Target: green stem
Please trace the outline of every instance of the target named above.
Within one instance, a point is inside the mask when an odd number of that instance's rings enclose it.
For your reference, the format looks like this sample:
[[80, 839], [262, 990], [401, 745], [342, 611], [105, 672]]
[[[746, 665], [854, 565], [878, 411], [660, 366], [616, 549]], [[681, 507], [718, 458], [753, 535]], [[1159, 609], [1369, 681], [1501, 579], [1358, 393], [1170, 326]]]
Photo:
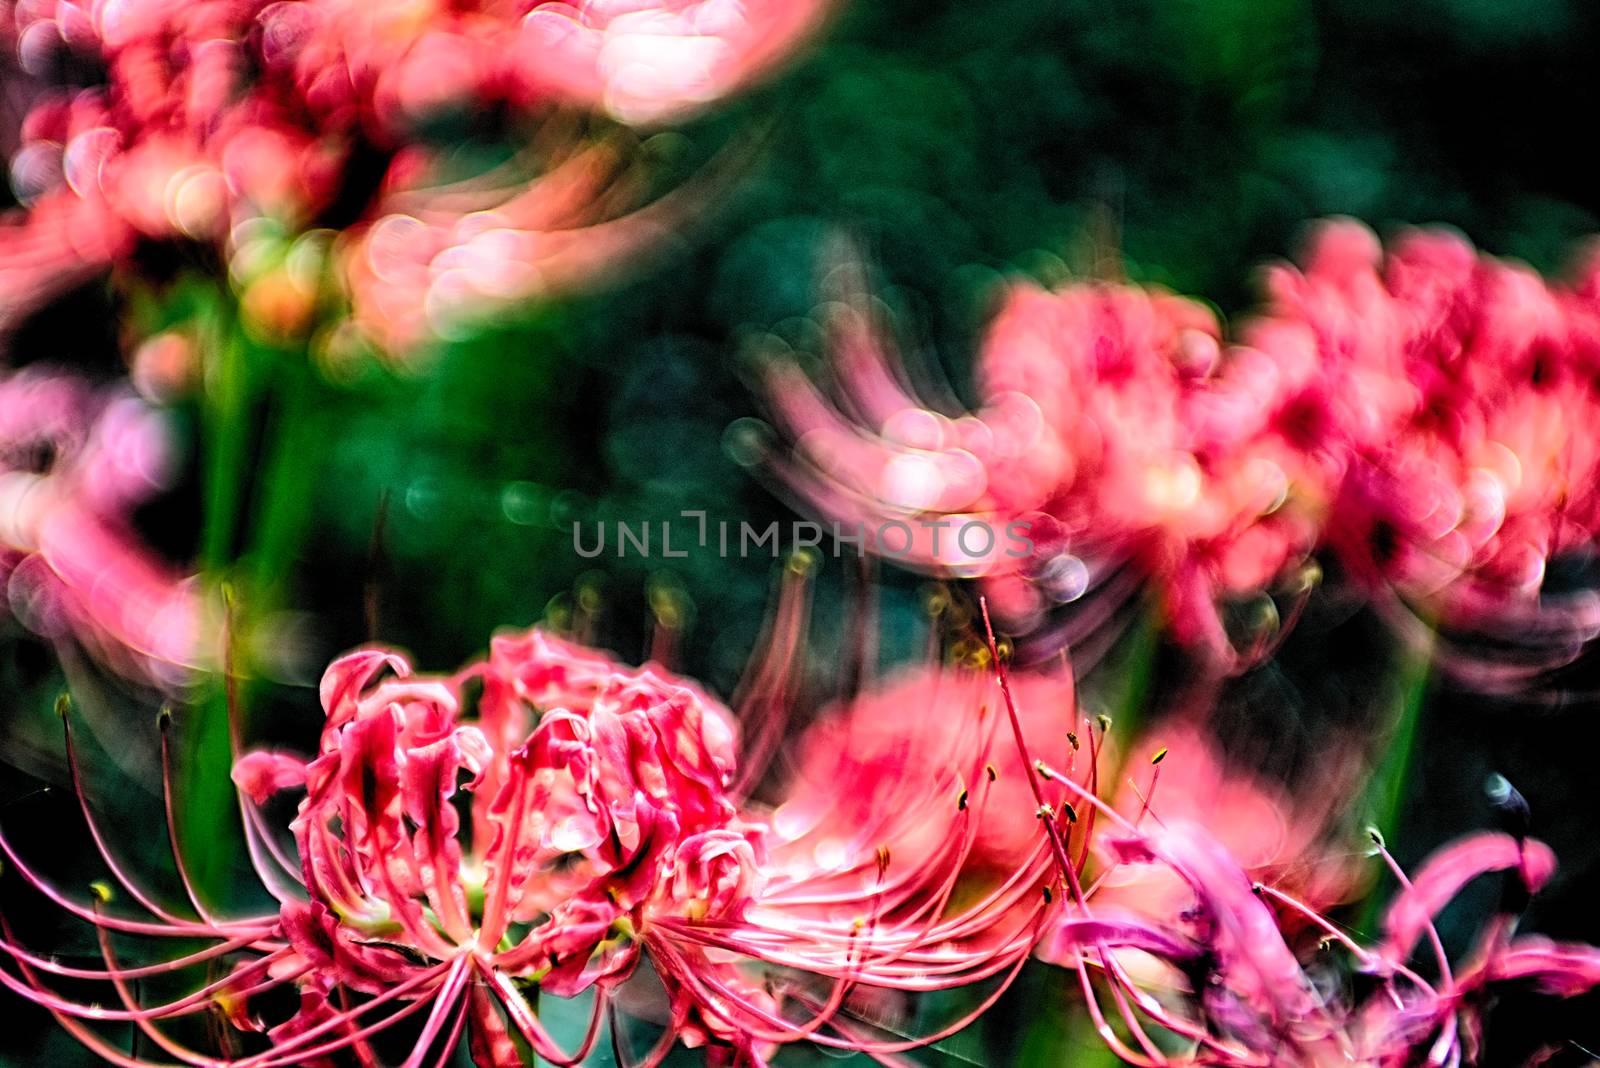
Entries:
[[[258, 692], [251, 662], [252, 635], [260, 623], [285, 602], [287, 576], [309, 517], [305, 456], [315, 454], [314, 441], [320, 422], [312, 402], [315, 386], [304, 352], [266, 348], [244, 336], [229, 293], [214, 297], [212, 352], [216, 361], [206, 382], [203, 411], [205, 506], [201, 547], [204, 565], [216, 584], [230, 583], [239, 595], [230, 620], [230, 661], [240, 680], [235, 689], [241, 723]], [[231, 779], [232, 756], [228, 728], [228, 687], [218, 683], [199, 701], [182, 750], [183, 828], [184, 847], [202, 892], [218, 903], [228, 902], [242, 856]], [[253, 429], [258, 403], [276, 401], [276, 413], [267, 428], [266, 457], [250, 500]], [[249, 520], [248, 542], [242, 533]]]
[[231, 780], [232, 763], [223, 687], [219, 684], [209, 690], [185, 725], [179, 781], [173, 785], [182, 806], [180, 832], [185, 859], [203, 900], [222, 907], [236, 905], [234, 866], [240, 854], [234, 789]]
[[[1369, 782], [1367, 795], [1372, 827], [1387, 841], [1398, 834], [1411, 777], [1415, 770], [1417, 742], [1433, 676], [1433, 651], [1431, 641], [1424, 647], [1403, 652], [1397, 673], [1397, 707], [1395, 719], [1382, 749], [1382, 758]], [[1375, 892], [1369, 895], [1362, 913], [1360, 929], [1369, 930], [1377, 921], [1386, 895]]]
[[313, 374], [302, 353], [294, 353], [282, 363], [278, 384], [279, 408], [268, 430], [268, 453], [258, 490], [253, 535], [247, 560], [252, 618], [259, 619], [263, 612], [281, 607], [286, 595], [285, 580], [303, 537], [310, 510], [309, 484], [315, 484], [316, 472], [307, 466], [307, 458], [317, 456], [316, 440], [322, 429], [321, 413], [314, 403]]
[[1125, 649], [1116, 662], [1117, 677], [1122, 680], [1121, 693], [1110, 706], [1115, 726], [1124, 737], [1131, 737], [1143, 724], [1154, 681], [1156, 661], [1160, 646], [1161, 626], [1156, 612], [1146, 610], [1133, 625], [1125, 640]]
[[[205, 326], [200, 426], [201, 430], [203, 511], [200, 547], [202, 564], [214, 587], [229, 581], [240, 526], [250, 438], [251, 366], [231, 294], [224, 289], [206, 291], [200, 320]], [[193, 715], [185, 717], [175, 792], [181, 800], [181, 845], [200, 893], [216, 905], [230, 904], [234, 861], [239, 851], [236, 831], [232, 827], [233, 806], [225, 687], [218, 680], [195, 702]]]
[[203, 457], [204, 507], [201, 544], [202, 561], [207, 571], [214, 575], [222, 573], [231, 561], [242, 511], [241, 496], [250, 434], [249, 405], [251, 386], [248, 356], [226, 293], [214, 298], [208, 348], [213, 361], [205, 376], [201, 425]]

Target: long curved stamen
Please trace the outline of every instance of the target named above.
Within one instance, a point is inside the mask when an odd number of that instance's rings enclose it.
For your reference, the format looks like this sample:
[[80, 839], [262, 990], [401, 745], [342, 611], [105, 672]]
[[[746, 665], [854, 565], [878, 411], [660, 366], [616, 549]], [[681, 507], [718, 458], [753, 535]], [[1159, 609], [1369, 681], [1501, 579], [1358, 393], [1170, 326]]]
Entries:
[[[1257, 883], [1254, 888], [1257, 892], [1268, 896], [1294, 910], [1318, 927], [1353, 954], [1365, 967], [1376, 967], [1382, 963], [1379, 957], [1358, 944], [1352, 938], [1326, 918], [1293, 896], [1267, 884]], [[1386, 965], [1399, 975], [1409, 980], [1430, 996], [1438, 994], [1434, 986], [1403, 963]]]
[[435, 981], [450, 968], [449, 964], [441, 963], [421, 971], [354, 1008], [338, 1013], [264, 1052], [238, 1061], [235, 1068], [287, 1068], [339, 1050], [360, 1041], [413, 1014], [429, 1004], [431, 998], [418, 998], [380, 1020], [327, 1042], [305, 1049], [299, 1049], [330, 1031], [352, 1024], [363, 1015], [406, 995], [424, 984]]
[[[1089, 915], [1088, 899], [1079, 881], [1080, 867], [1069, 861], [1054, 813], [1044, 798], [1041, 780], [1059, 781], [1081, 798], [1090, 802], [1088, 816], [1103, 810], [1131, 830], [1132, 825], [1099, 799], [1092, 786], [1086, 790], [1040, 761], [1033, 760], [1026, 744], [1005, 665], [1001, 657], [985, 598], [979, 598], [987, 642], [1020, 756], [1027, 770], [1029, 784], [1038, 803], [1059, 869], [1071, 892], [1071, 900], [1085, 915]], [[1118, 1055], [1135, 1064], [1163, 1065], [1169, 1062], [1138, 1022], [1118, 983], [1113, 982], [1110, 989], [1120, 1014], [1148, 1056], [1142, 1056], [1127, 1046], [1109, 1025], [1100, 1008], [1084, 955], [1076, 954], [1075, 965], [1088, 1007], [1097, 1029]], [[1099, 751], [1091, 728], [1091, 785], [1098, 780]], [[1110, 957], [1104, 946], [1096, 946], [1094, 952], [1102, 968], [1112, 974]], [[1086, 832], [1080, 864], [1087, 861], [1088, 836]]]
[[1155, 1044], [1139, 1021], [1130, 1005], [1120, 982], [1116, 980], [1108, 962], [1109, 955], [1103, 947], [1097, 947], [1097, 954], [1112, 977], [1107, 986], [1117, 1007], [1119, 1014], [1147, 1057], [1136, 1060], [1130, 1060], [1130, 1064], [1144, 1062], [1163, 1066], [1171, 1063], [1164, 1053]]
[[[1454, 983], [1450, 962], [1440, 937], [1431, 917], [1425, 919], [1424, 928], [1427, 936], [1445, 987], [1451, 987]], [[1377, 833], [1371, 835], [1376, 850], [1405, 892], [1414, 892], [1414, 886], [1409, 878], [1387, 849], [1386, 844]]]
[[[53, 1013], [80, 1019], [110, 1022], [130, 1022], [140, 1015], [146, 1018], [189, 1015], [200, 1010], [213, 995], [236, 981], [234, 975], [215, 982], [176, 1001], [162, 1005], [130, 1010], [108, 1009], [96, 1004], [83, 1004], [58, 995], [45, 986], [34, 971], [31, 961], [20, 955], [13, 955], [24, 978], [19, 980], [0, 968], [0, 983], [19, 995], [43, 1006]], [[14, 942], [15, 936], [4, 916], [0, 913], [0, 929], [8, 941]], [[107, 981], [117, 982], [115, 974], [106, 976]]]
[[[103, 927], [96, 927], [101, 952], [111, 976], [110, 981], [127, 1012], [127, 1018], [132, 1021], [140, 1033], [148, 1037], [162, 1050], [187, 1064], [201, 1066], [215, 1064], [215, 1059], [193, 1050], [171, 1039], [152, 1022], [154, 1018], [178, 1015], [177, 1012], [148, 1010], [141, 1006], [124, 977], [119, 973], [108, 931]], [[195, 1010], [206, 1008], [212, 988], [206, 988], [187, 998]], [[240, 974], [236, 973], [224, 980], [221, 986], [232, 985], [238, 981]], [[285, 981], [278, 979], [269, 981], [268, 988]], [[262, 968], [263, 963], [259, 961], [246, 970]]]
[[[1456, 1014], [1452, 1011], [1445, 1017], [1440, 1033], [1430, 1051], [1427, 1063], [1436, 1067], [1459, 1055], [1457, 1035], [1459, 1025]], [[1447, 990], [1453, 990], [1455, 983], [1449, 959], [1431, 916], [1426, 916], [1424, 923], [1424, 929], [1440, 973], [1441, 985]], [[1380, 833], [1375, 830], [1369, 833], [1376, 850], [1406, 893], [1414, 892], [1414, 885], [1387, 848]]]
[[[1086, 718], [1084, 722], [1085, 735], [1089, 741], [1090, 765], [1085, 787], [1092, 794], [1099, 796], [1101, 759], [1104, 743], [1104, 736], [1109, 720], [1100, 720], [1101, 733], [1096, 735], [1093, 724]], [[1077, 862], [1077, 870], [1080, 877], [1086, 868], [1098, 813], [1097, 807], [1090, 806], [1084, 814], [1083, 832]], [[1069, 757], [1068, 776], [1072, 773], [1071, 761], [1078, 751], [1075, 745]]]
[[1136, 826], [1141, 823], [1146, 815], [1151, 815], [1160, 823], [1159, 816], [1153, 813], [1151, 807], [1160, 778], [1162, 764], [1169, 750], [1162, 748], [1151, 757], [1152, 769], [1150, 783], [1146, 791], [1140, 791], [1130, 776], [1129, 784], [1134, 790], [1140, 801], [1140, 809], [1134, 820]]
[[[942, 1027], [932, 1034], [898, 1042], [856, 1041], [824, 1034], [813, 1035], [810, 1040], [820, 1045], [866, 1053], [871, 1055], [909, 1052], [943, 1040], [968, 1026], [997, 1002], [1009, 988], [1030, 956], [1024, 951], [1008, 964], [1010, 970], [999, 985], [974, 1008], [952, 1023]], [[782, 1028], [785, 1022], [709, 976], [688, 975], [688, 980], [695, 985], [705, 984], [717, 996], [705, 998], [708, 1008], [732, 1026], [760, 1035], [748, 1020], [735, 1019], [720, 1007], [719, 1000], [735, 1005], [743, 1012], [775, 1028]], [[1036, 939], [1040, 929], [1037, 925], [1033, 933]]]
[[1077, 969], [1086, 1005], [1097, 1033], [1116, 1056], [1128, 1063], [1148, 1068], [1155, 1063], [1129, 1047], [1110, 1025], [1099, 1002], [1087, 969], [1080, 958]]
[[[179, 971], [252, 945], [258, 941], [254, 936], [249, 935], [229, 940], [185, 956], [153, 964], [119, 969], [124, 978], [137, 979]], [[0, 951], [28, 964], [41, 971], [71, 979], [96, 980], [110, 980], [110, 973], [102, 969], [80, 968], [61, 964], [57, 961], [37, 955], [24, 947], [5, 938], [0, 938]]]
[[[36, 996], [38, 989], [37, 980], [29, 966], [19, 961], [19, 967], [28, 983], [20, 983], [0, 968], [0, 983], [21, 996], [44, 1007], [62, 1028], [83, 1046], [117, 1068], [178, 1068], [178, 1066], [143, 1060], [132, 1056], [113, 1046], [75, 1016], [58, 1008], [48, 1000], [42, 1000]], [[8, 925], [5, 929], [7, 937], [12, 937]], [[3, 915], [0, 915], [0, 926], [4, 926]]]
[[159, 724], [163, 803], [170, 851], [177, 874], [191, 905], [203, 921], [213, 924], [217, 922], [200, 901], [197, 891], [189, 875], [182, 854], [177, 826], [172, 786], [173, 778], [169, 733], [172, 717], [170, 709], [163, 708], [158, 719]]
[[469, 1016], [470, 995], [463, 997], [458, 994], [454, 1020], [446, 1037], [440, 1048], [438, 1057], [433, 1063], [432, 1068], [445, 1068], [456, 1057]]
[[619, 1068], [657, 1068], [674, 1048], [687, 1018], [687, 1005], [674, 1004], [671, 1018], [656, 1043], [641, 1061], [634, 1061], [626, 1038], [621, 1032], [618, 1016], [614, 1006], [608, 1007], [607, 1018], [612, 1050], [617, 1059]]
[[[113, 855], [92, 812], [83, 782], [71, 722], [72, 700], [64, 693], [57, 701], [56, 710], [62, 721], [66, 760], [72, 787], [80, 808], [85, 825], [96, 848], [114, 879], [137, 903], [158, 919], [175, 924], [190, 923], [158, 905], [137, 884]], [[202, 916], [202, 923], [211, 922]]]
[[[251, 864], [270, 894], [281, 904], [296, 900], [296, 895], [282, 884], [277, 875], [279, 869], [303, 888], [304, 884], [295, 865], [283, 852], [264, 823], [255, 803], [241, 791], [235, 790], [241, 826]], [[234, 633], [234, 597], [231, 587], [225, 587], [221, 625], [222, 673], [230, 762], [235, 768], [243, 757], [242, 738], [243, 733], [235, 668]], [[174, 838], [174, 851], [178, 841]]]
[[[980, 608], [984, 624], [990, 655], [996, 667], [997, 677], [1007, 711], [1014, 739], [1021, 757], [1028, 784], [1042, 815], [1048, 811], [1051, 817], [1042, 819], [1051, 842], [1051, 846], [1064, 877], [1070, 877], [1075, 884], [1075, 866], [1069, 858], [1054, 819], [1053, 809], [1045, 797], [1036, 764], [1029, 751], [1011, 692], [1008, 675], [999, 652], [988, 610], [987, 598], [980, 598]], [[1081, 898], [1081, 890], [1074, 893], [1075, 898]]]
[[[1005, 967], [1015, 952], [1031, 950], [1044, 909], [1037, 906], [1017, 920], [1017, 929], [996, 939], [992, 947], [982, 952], [962, 954], [947, 948], [947, 939], [931, 937], [922, 941], [904, 940], [886, 945], [865, 942], [865, 952], [871, 954], [857, 970], [870, 977], [870, 985], [892, 989], [928, 992], [983, 978]], [[810, 934], [798, 936], [789, 933], [763, 932], [767, 937], [725, 934], [690, 925], [657, 921], [658, 925], [672, 931], [677, 937], [712, 948], [734, 952], [778, 966], [833, 977], [852, 971], [852, 964], [838, 959], [839, 947], [828, 940]]]
[[[58, 1012], [86, 1019], [113, 1022], [130, 1022], [140, 1015], [148, 1019], [187, 1015], [199, 1010], [216, 994], [237, 983], [238, 972], [211, 983], [175, 1001], [155, 1006], [137, 1006], [127, 1011], [104, 1008], [96, 1004], [83, 1004], [57, 995], [44, 986], [33, 972], [33, 954], [12, 954], [27, 981], [26, 987], [1, 969], [0, 980], [16, 992]], [[115, 983], [173, 969], [166, 964], [148, 968], [119, 969], [109, 957], [107, 972], [96, 971], [80, 977]], [[242, 971], [248, 973], [267, 968], [290, 952], [286, 947], [271, 952]], [[4, 916], [0, 913], [0, 931], [10, 945], [16, 938]], [[65, 974], [68, 970], [56, 966], [56, 974]], [[99, 927], [100, 937], [104, 939], [108, 932]]]
[[753, 742], [747, 740], [737, 777], [729, 790], [731, 798], [745, 800], [766, 772], [772, 758], [782, 740], [791, 709], [793, 680], [804, 645], [809, 615], [811, 561], [798, 554], [785, 566], [780, 582], [777, 606], [762, 638], [758, 641], [759, 657], [735, 692], [734, 705], [741, 724], [757, 723]]
[[298, 869], [274, 839], [261, 814], [252, 801], [240, 794], [241, 821], [252, 866], [271, 895], [282, 904], [301, 899], [301, 895], [286, 887], [279, 875], [287, 875], [295, 887], [304, 890], [303, 879]]
[[234, 921], [220, 927], [193, 921], [158, 922], [131, 920], [107, 915], [96, 915], [94, 910], [69, 898], [41, 876], [22, 859], [4, 833], [0, 830], [0, 849], [22, 877], [40, 893], [68, 913], [86, 922], [125, 933], [161, 937], [232, 937], [253, 931], [263, 938], [275, 929], [276, 916], [268, 923], [263, 919], [252, 926], [250, 921]]
[[[471, 958], [463, 954], [453, 961], [442, 989], [433, 999], [433, 1007], [411, 1052], [401, 1068], [420, 1068], [422, 1061], [452, 1014], [459, 1015], [461, 995], [471, 969]], [[451, 1049], [447, 1043], [445, 1053]]]
[[597, 991], [589, 1022], [577, 1049], [570, 1054], [563, 1051], [548, 1032], [539, 1022], [537, 1017], [515, 986], [504, 973], [483, 967], [480, 963], [479, 969], [500, 997], [509, 1017], [539, 1057], [560, 1068], [571, 1068], [587, 1058], [599, 1036], [600, 1024], [610, 1000], [603, 987]]

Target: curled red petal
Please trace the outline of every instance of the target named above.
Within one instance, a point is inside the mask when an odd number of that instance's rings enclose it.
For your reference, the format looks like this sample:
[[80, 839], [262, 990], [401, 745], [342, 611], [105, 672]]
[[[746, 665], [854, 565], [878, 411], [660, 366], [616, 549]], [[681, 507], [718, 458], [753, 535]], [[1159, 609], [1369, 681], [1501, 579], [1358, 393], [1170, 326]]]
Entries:
[[257, 804], [265, 803], [271, 796], [283, 790], [306, 785], [307, 763], [292, 755], [270, 751], [256, 751], [245, 755], [235, 765], [232, 772], [233, 783]]

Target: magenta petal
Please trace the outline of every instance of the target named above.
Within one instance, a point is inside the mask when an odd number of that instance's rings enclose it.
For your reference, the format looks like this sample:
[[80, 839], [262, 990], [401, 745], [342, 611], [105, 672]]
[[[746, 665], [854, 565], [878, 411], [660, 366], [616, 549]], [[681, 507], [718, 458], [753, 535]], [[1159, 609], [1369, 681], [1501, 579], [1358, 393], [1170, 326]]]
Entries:
[[1543, 937], [1527, 936], [1516, 940], [1503, 952], [1496, 954], [1486, 966], [1486, 978], [1491, 981], [1534, 980], [1541, 992], [1556, 997], [1574, 997], [1600, 986], [1600, 948], [1586, 944], [1557, 942]]
[[1485, 832], [1464, 838], [1439, 850], [1427, 860], [1412, 881], [1412, 885], [1398, 896], [1390, 908], [1384, 922], [1386, 941], [1383, 951], [1390, 960], [1406, 960], [1436, 914], [1476, 877], [1492, 872], [1518, 870], [1529, 891], [1538, 891], [1554, 869], [1555, 859], [1549, 847], [1535, 840], [1519, 840], [1505, 833]]
[[1036, 951], [1037, 956], [1052, 963], [1070, 963], [1084, 951], [1099, 948], [1140, 950], [1170, 962], [1181, 963], [1196, 959], [1203, 949], [1198, 942], [1172, 931], [1161, 929], [1142, 920], [1097, 918], [1062, 920], [1048, 931]]
[[1296, 1019], [1312, 1011], [1313, 1004], [1300, 964], [1287, 945], [1273, 913], [1255, 893], [1250, 879], [1223, 847], [1199, 827], [1174, 823], [1136, 840], [1123, 839], [1111, 845], [1121, 860], [1132, 863], [1157, 860], [1171, 866], [1190, 887], [1216, 926], [1214, 949], [1222, 956], [1224, 967], [1237, 966], [1254, 977], [1244, 987], [1260, 1009], [1278, 1020]]

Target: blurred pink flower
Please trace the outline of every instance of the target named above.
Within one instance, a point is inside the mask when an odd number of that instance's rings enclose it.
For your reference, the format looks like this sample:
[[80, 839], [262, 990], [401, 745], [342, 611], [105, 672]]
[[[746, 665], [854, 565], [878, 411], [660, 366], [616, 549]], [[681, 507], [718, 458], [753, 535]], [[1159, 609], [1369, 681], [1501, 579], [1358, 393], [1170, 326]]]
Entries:
[[522, 23], [517, 56], [524, 65], [529, 87], [587, 106], [602, 108], [626, 123], [655, 123], [678, 118], [725, 96], [772, 69], [817, 29], [833, 5], [831, 0], [578, 0], [538, 4]]
[[76, 641], [105, 665], [131, 680], [165, 689], [180, 688], [209, 657], [202, 633], [206, 605], [195, 584], [150, 552], [129, 526], [128, 514], [170, 478], [171, 435], [160, 414], [118, 390], [95, 390], [75, 377], [30, 369], [0, 378], [0, 567], [10, 607], [27, 626], [52, 639]]
[[1272, 304], [1260, 330], [1279, 345], [1315, 348], [1326, 379], [1324, 410], [1312, 418], [1328, 428], [1326, 448], [1347, 451], [1345, 478], [1328, 541], [1355, 576], [1429, 623], [1522, 646], [1516, 661], [1477, 663], [1446, 653], [1445, 663], [1490, 683], [1561, 663], [1600, 631], [1600, 595], [1591, 589], [1565, 594], [1545, 590], [1546, 567], [1564, 554], [1591, 552], [1600, 529], [1600, 451], [1587, 430], [1600, 411], [1593, 371], [1600, 365], [1600, 336], [1592, 294], [1551, 284], [1526, 267], [1480, 255], [1462, 238], [1444, 231], [1409, 231], [1382, 251], [1374, 235], [1356, 223], [1330, 223], [1315, 231], [1302, 273], [1281, 267], [1271, 275]]
[[[670, 198], [637, 214], [642, 188], [590, 173], [621, 141], [585, 150], [581, 132], [553, 114], [566, 104], [609, 111], [627, 123], [681, 118], [732, 92], [793, 53], [830, 7], [825, 1], [542, 4], [527, 0], [374, 4], [359, 0], [135, 0], [79, 4], [44, 0], [0, 2], [1, 42], [14, 45], [24, 70], [47, 71], [56, 52], [80, 53], [107, 67], [105, 87], [47, 86], [36, 90], [11, 167], [29, 209], [0, 226], [0, 331], [60, 292], [125, 257], [140, 239], [195, 241], [220, 247], [241, 286], [260, 280], [262, 221], [292, 237], [317, 224], [339, 203], [371, 228], [337, 273], [358, 325], [378, 345], [411, 346], [450, 329], [443, 312], [506, 306], [561, 290], [623, 264], [682, 224], [686, 197]], [[425, 174], [435, 163], [422, 148], [424, 124], [454, 110], [485, 111], [508, 104], [519, 158], [496, 172], [459, 182]], [[298, 338], [317, 294], [304, 294], [284, 307], [285, 294], [269, 280], [260, 296], [269, 320], [284, 320]], [[351, 160], [366, 148], [381, 156], [386, 173], [369, 190]], [[411, 238], [401, 255], [391, 239], [398, 228]], [[398, 307], [408, 314], [398, 327], [387, 322]]]
[[[983, 342], [976, 373], [983, 406], [974, 414], [942, 414], [923, 402], [883, 343], [878, 325], [861, 306], [830, 312], [830, 347], [839, 400], [830, 400], [787, 360], [769, 362], [767, 394], [783, 431], [795, 441], [794, 458], [774, 460], [781, 479], [807, 503], [842, 525], [906, 522], [916, 534], [905, 562], [954, 575], [980, 577], [1006, 623], [1023, 633], [1041, 627], [1049, 610], [1096, 593], [1114, 601], [1130, 597], [1129, 572], [1156, 585], [1175, 636], [1228, 667], [1254, 660], [1271, 634], [1253, 636], [1243, 648], [1223, 625], [1218, 606], [1286, 591], [1298, 599], [1306, 591], [1303, 567], [1317, 542], [1331, 484], [1279, 424], [1278, 415], [1315, 378], [1315, 359], [1282, 361], [1252, 348], [1223, 346], [1214, 314], [1194, 301], [1127, 286], [1076, 284], [1052, 293], [1018, 283], [1009, 288]], [[972, 521], [1000, 530], [1024, 523], [1034, 546], [1031, 555], [1006, 554], [998, 538], [986, 553], [968, 553], [955, 532]]]
[[[1035, 807], [1015, 745], [990, 740], [1004, 717], [991, 672], [973, 668], [927, 666], [891, 678], [842, 707], [825, 709], [797, 742], [797, 765], [770, 822], [779, 840], [804, 838], [818, 856], [878, 847], [882, 824], [923, 795], [924, 780], [941, 768], [969, 766], [980, 750], [995, 774], [982, 804], [973, 806], [982, 829], [964, 862], [973, 872], [1011, 872], [1030, 858], [1041, 860], [1038, 830], [1029, 816]], [[1014, 677], [1030, 748], [1065, 766], [1072, 758], [1079, 781], [1093, 791], [1092, 777], [1109, 757], [1098, 752], [1102, 742], [1086, 730], [1099, 758], [1076, 760], [1071, 741], [1079, 724], [1072, 678], [1064, 671], [1032, 672]], [[897, 862], [932, 857], [948, 846], [948, 828], [936, 820], [908, 829], [892, 846]]]
[[418, 151], [396, 160], [390, 182], [375, 203], [373, 218], [349, 229], [335, 250], [335, 263], [358, 335], [391, 352], [409, 352], [433, 338], [453, 338], [490, 315], [579, 289], [611, 273], [638, 266], [653, 250], [666, 246], [686, 221], [704, 209], [734, 163], [728, 158], [711, 165], [688, 184], [645, 204], [643, 175], [620, 139], [591, 144], [576, 142], [548, 152], [536, 177], [525, 159], [516, 159], [494, 171], [464, 181], [438, 182], [434, 173], [440, 160]]
[[[1119, 1058], [1140, 1065], [1319, 1066], [1336, 1063], [1388, 1068], [1417, 1063], [1452, 1066], [1476, 1061], [1483, 1013], [1498, 982], [1529, 982], [1547, 996], [1570, 997], [1600, 985], [1600, 947], [1515, 936], [1516, 911], [1547, 884], [1555, 868], [1554, 854], [1541, 841], [1498, 833], [1473, 834], [1435, 853], [1412, 880], [1395, 863], [1374, 831], [1374, 845], [1402, 887], [1385, 914], [1382, 940], [1368, 949], [1273, 879], [1253, 879], [1232, 850], [1214, 836], [1218, 812], [1189, 813], [1170, 821], [1146, 808], [1147, 794], [1132, 819], [1074, 781], [1070, 774], [1030, 755], [1005, 664], [996, 657], [996, 669], [1016, 745], [1031, 771], [1029, 783], [1042, 805], [1044, 784], [1057, 782], [1087, 811], [1097, 811], [1104, 822], [1098, 843], [1112, 868], [1151, 868], [1163, 899], [1147, 908], [1127, 909], [1102, 879], [1085, 885], [1082, 864], [1072, 860], [1059, 835], [1052, 835], [1052, 851], [1068, 902], [1039, 948], [1041, 955], [1075, 970], [1098, 1032]], [[1483, 924], [1477, 945], [1461, 967], [1447, 957], [1432, 918], [1474, 878], [1503, 871], [1519, 885], [1502, 900], [1513, 905]], [[1304, 965], [1286, 932], [1304, 926], [1320, 932], [1324, 948], [1341, 947], [1351, 960], [1342, 967], [1373, 979], [1367, 991], [1348, 983], [1328, 958]], [[1438, 973], [1426, 979], [1409, 964], [1425, 936]], [[1148, 1030], [1150, 1024], [1185, 1041], [1181, 1052], [1156, 1042]], [[1108, 996], [1121, 1026], [1112, 1027], [1101, 1001]]]
[[[780, 355], [762, 367], [770, 406], [792, 449], [768, 458], [782, 485], [843, 530], [899, 523], [913, 530], [902, 563], [980, 581], [1011, 628], [1079, 647], [1144, 583], [1158, 591], [1173, 636], [1227, 671], [1259, 661], [1288, 629], [1318, 574], [1312, 555], [1326, 546], [1404, 627], [1428, 625], [1517, 647], [1516, 654], [1478, 662], [1447, 647], [1444, 665], [1493, 685], [1567, 661], [1600, 630], [1600, 591], [1551, 591], [1544, 582], [1550, 562], [1593, 552], [1600, 524], [1600, 449], [1585, 430], [1600, 413], [1600, 271], [1591, 266], [1570, 286], [1551, 285], [1530, 269], [1479, 255], [1461, 238], [1439, 231], [1408, 232], [1385, 251], [1370, 230], [1338, 221], [1315, 230], [1300, 270], [1282, 265], [1267, 271], [1267, 304], [1226, 343], [1215, 315], [1198, 302], [1130, 285], [1072, 284], [1051, 292], [1018, 282], [1005, 289], [975, 365], [980, 407], [967, 414], [897, 360], [859, 286], [826, 310], [827, 390]], [[1025, 524], [1033, 552], [1007, 553], [990, 537], [987, 551], [968, 551], [955, 532], [976, 521], [994, 530]], [[1053, 622], [1060, 605], [1084, 622], [1075, 628]]]
[[[1111, 802], [1134, 827], [1156, 824], [1176, 832], [1189, 827], [1215, 842], [1253, 881], [1264, 882], [1295, 895], [1302, 904], [1321, 912], [1348, 901], [1361, 884], [1361, 874], [1348, 849], [1337, 848], [1344, 813], [1326, 802], [1330, 796], [1350, 796], [1355, 784], [1336, 778], [1345, 767], [1344, 778], [1353, 779], [1358, 762], [1326, 756], [1327, 780], [1302, 784], [1296, 791], [1231, 764], [1219, 745], [1194, 724], [1177, 722], [1150, 728], [1144, 738], [1159, 742], [1159, 758], [1143, 784], [1127, 777]], [[1111, 862], [1099, 871], [1094, 881], [1096, 903], [1157, 921], [1185, 910], [1192, 893], [1175, 871], [1146, 865], [1121, 866]], [[1298, 913], [1282, 912], [1279, 919], [1288, 931], [1299, 930], [1306, 921]]]
[[251, 30], [262, 3], [249, 0], [212, 0], [183, 4], [162, 0], [139, 0], [122, 4], [6, 3], [3, 13], [17, 29], [22, 62], [46, 69], [55, 51], [84, 53], [108, 66], [105, 88], [57, 87], [44, 97], [24, 122], [24, 151], [30, 168], [54, 175], [54, 184], [34, 183], [59, 194], [101, 204], [125, 225], [147, 237], [221, 241], [230, 226], [251, 214], [264, 214], [291, 223], [302, 222], [335, 191], [318, 130], [305, 127], [298, 102], [273, 88], [270, 71], [253, 68]]
[[261, 16], [268, 60], [288, 70], [298, 91], [325, 123], [354, 117], [388, 137], [437, 112], [507, 101], [525, 109], [559, 103], [605, 112], [624, 122], [638, 124], [681, 119], [730, 95], [787, 59], [820, 24], [832, 5], [830, 0], [745, 0], [577, 0], [571, 3], [507, 0], [446, 3], [429, 0], [399, 6], [366, 4], [356, 0], [266, 4]]
[[16, 325], [56, 296], [95, 276], [128, 250], [132, 235], [121, 220], [99, 203], [86, 201], [69, 194], [57, 194], [42, 197], [28, 214], [6, 213], [0, 216], [0, 343], [4, 342]]

